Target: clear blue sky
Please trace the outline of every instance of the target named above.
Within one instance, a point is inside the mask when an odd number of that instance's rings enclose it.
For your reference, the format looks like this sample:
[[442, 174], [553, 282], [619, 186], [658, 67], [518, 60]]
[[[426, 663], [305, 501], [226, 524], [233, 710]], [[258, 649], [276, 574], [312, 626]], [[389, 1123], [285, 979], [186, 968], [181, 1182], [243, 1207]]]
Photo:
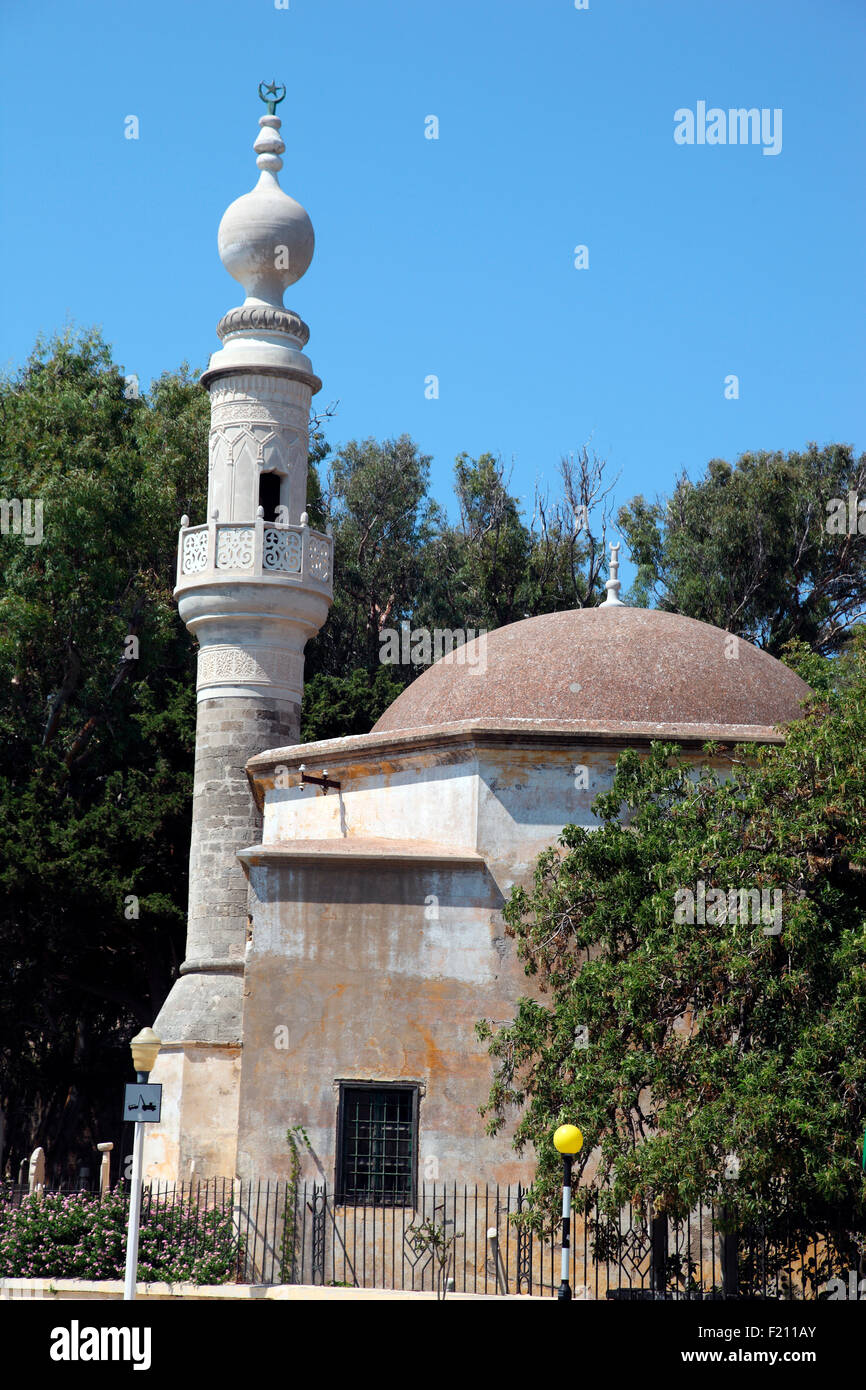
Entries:
[[[256, 182], [257, 82], [275, 77], [290, 87], [280, 111], [287, 148], [281, 182], [309, 211], [318, 237], [314, 265], [285, 298], [311, 325], [309, 352], [324, 385], [319, 402], [340, 401], [331, 441], [409, 432], [434, 459], [434, 493], [447, 501], [455, 454], [493, 451], [512, 463], [514, 490], [531, 499], [536, 479], [554, 481], [558, 457], [588, 440], [622, 474], [616, 497], [669, 491], [678, 470], [698, 476], [713, 456], [841, 440], [864, 448], [864, 73], [866, 6], [862, 0], [590, 0], [586, 11], [567, 0], [297, 0], [279, 10], [272, 0], [150, 0], [138, 5], [109, 0], [7, 0], [2, 17], [2, 260], [4, 279], [0, 366], [20, 364], [38, 332], [99, 323], [122, 365], [144, 383], [184, 360], [202, 368], [216, 347], [215, 322], [240, 296], [216, 255], [216, 228], [226, 205]], [[716, 106], [782, 109], [782, 150], [773, 157], [759, 146], [675, 144], [674, 111]], [[440, 377], [440, 399], [424, 399], [426, 375]], [[724, 378], [738, 375], [740, 399], [724, 399]], [[425, 116], [439, 117], [440, 139], [424, 139]], [[139, 117], [140, 139], [124, 139], [124, 118]], [[589, 269], [573, 268], [577, 244], [589, 247]]]

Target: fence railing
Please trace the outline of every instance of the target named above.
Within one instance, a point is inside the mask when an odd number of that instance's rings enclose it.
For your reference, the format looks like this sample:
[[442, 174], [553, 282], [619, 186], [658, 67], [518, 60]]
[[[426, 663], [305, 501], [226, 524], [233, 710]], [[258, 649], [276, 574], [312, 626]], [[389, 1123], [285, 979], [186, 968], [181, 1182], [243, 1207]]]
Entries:
[[[343, 1204], [324, 1183], [225, 1179], [179, 1184], [152, 1183], [143, 1188], [142, 1221], [169, 1211], [186, 1244], [194, 1250], [199, 1237], [206, 1248], [210, 1220], [229, 1217], [237, 1239], [237, 1282], [264, 1285], [286, 1283], [424, 1291], [555, 1296], [559, 1283], [559, 1246], [530, 1226], [526, 1190], [520, 1186], [423, 1185], [412, 1206]], [[715, 1299], [744, 1296], [777, 1299], [815, 1299], [832, 1279], [859, 1269], [857, 1250], [863, 1239], [849, 1230], [831, 1229], [806, 1235], [777, 1220], [771, 1229], [737, 1231], [722, 1208], [707, 1203], [679, 1222], [625, 1208], [610, 1216], [595, 1203], [587, 1213], [573, 1218], [570, 1278], [575, 1299]], [[17, 1187], [4, 1192], [6, 1205], [16, 1206], [28, 1198], [26, 1189]]]

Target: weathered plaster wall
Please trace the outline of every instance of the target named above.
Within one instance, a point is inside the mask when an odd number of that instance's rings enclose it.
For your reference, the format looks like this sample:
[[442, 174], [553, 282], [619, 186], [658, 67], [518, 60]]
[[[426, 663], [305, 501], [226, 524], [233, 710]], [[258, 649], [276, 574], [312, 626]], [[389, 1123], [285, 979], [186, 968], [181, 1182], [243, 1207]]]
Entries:
[[324, 797], [314, 785], [298, 786], [299, 778], [294, 768], [287, 776], [289, 787], [276, 787], [268, 793], [264, 843], [309, 838], [364, 836], [398, 838], [406, 836], [460, 845], [475, 844], [478, 790], [475, 758], [463, 750], [417, 752], [399, 761], [396, 766], [350, 767], [328, 772], [344, 783], [339, 796], [331, 793]]
[[502, 887], [529, 877], [539, 853], [556, 841], [564, 826], [568, 823], [591, 827], [597, 824], [590, 808], [597, 794], [610, 788], [618, 749], [586, 745], [563, 749], [513, 748], [504, 757], [499, 750], [482, 749], [478, 760], [478, 820], [476, 848], [486, 858]]
[[[263, 844], [273, 851], [250, 868], [254, 924], [246, 959], [243, 1068], [240, 1105], [239, 1174], [249, 1176], [287, 1171], [286, 1127], [303, 1124], [315, 1150], [306, 1172], [335, 1181], [338, 1081], [416, 1081], [422, 1088], [419, 1112], [419, 1179], [435, 1171], [440, 1181], [507, 1182], [529, 1178], [533, 1161], [516, 1157], [507, 1137], [487, 1138], [479, 1108], [486, 1100], [491, 1078], [491, 1060], [474, 1033], [479, 1018], [510, 1019], [519, 994], [532, 991], [500, 918], [504, 895], [569, 820], [592, 823], [588, 805], [610, 776], [614, 752], [600, 747], [585, 753], [593, 769], [587, 790], [575, 791], [575, 750], [467, 747], [417, 751], [373, 765], [324, 766], [343, 783], [339, 794], [279, 784], [266, 795]], [[423, 839], [482, 857], [476, 865], [389, 859], [388, 839], [403, 853]], [[297, 858], [305, 840], [334, 841], [335, 851], [327, 862]], [[362, 848], [371, 845], [367, 861], [339, 855], [339, 846]], [[285, 858], [271, 857], [283, 845]]]
[[420, 1083], [420, 1160], [436, 1158], [440, 1179], [511, 1181], [519, 1174], [508, 1149], [485, 1138], [477, 1108], [485, 1098], [485, 1052], [473, 1035], [477, 1019], [487, 1014], [500, 1019], [511, 991], [493, 935], [493, 919], [501, 899], [484, 866], [448, 867], [371, 861], [343, 867], [289, 864], [268, 872], [253, 867], [250, 878], [264, 902], [256, 905], [253, 938], [247, 961], [244, 1059], [240, 1108], [239, 1175], [287, 1172], [286, 1127], [303, 1124], [328, 1183], [333, 1183], [338, 1080], [412, 1080]]
[[189, 1181], [191, 1177], [233, 1176], [235, 1172], [241, 1064], [241, 1048], [237, 1046], [210, 1046], [188, 1044], [162, 1049], [149, 1081], [163, 1085], [161, 1123], [145, 1126], [145, 1180]]
[[[529, 1179], [534, 1159], [517, 1159], [506, 1135], [490, 1140], [478, 1111], [488, 1095], [492, 1062], [473, 1032], [479, 1018], [511, 1019], [518, 997], [534, 991], [504, 930], [500, 909], [512, 884], [529, 879], [538, 853], [555, 841], [565, 824], [594, 825], [590, 804], [611, 782], [621, 742], [571, 736], [558, 745], [515, 739], [395, 751], [367, 761], [348, 750], [338, 756], [317, 754], [307, 770], [340, 779], [339, 794], [295, 785], [300, 750], [284, 750], [292, 770], [266, 793], [262, 853], [249, 855], [254, 923], [246, 958], [243, 1061], [237, 1170], [242, 1177], [287, 1173], [286, 1128], [303, 1124], [313, 1145], [314, 1158], [305, 1160], [304, 1176], [335, 1180], [338, 1081], [417, 1081], [422, 1088], [419, 1116], [419, 1180], [423, 1180], [426, 1159], [441, 1181], [504, 1182]], [[424, 859], [420, 841], [435, 841], [443, 852]]]

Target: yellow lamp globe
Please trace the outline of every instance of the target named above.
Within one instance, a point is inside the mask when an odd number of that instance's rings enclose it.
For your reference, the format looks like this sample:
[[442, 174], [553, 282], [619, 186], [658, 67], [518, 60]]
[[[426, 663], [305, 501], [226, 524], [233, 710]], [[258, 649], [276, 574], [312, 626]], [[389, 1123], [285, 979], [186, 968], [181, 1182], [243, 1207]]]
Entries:
[[160, 1039], [151, 1028], [144, 1028], [130, 1042], [134, 1066], [137, 1072], [149, 1074], [153, 1069], [162, 1044]]
[[553, 1141], [556, 1148], [560, 1153], [573, 1155], [579, 1152], [583, 1144], [583, 1135], [576, 1125], [566, 1124], [557, 1128], [553, 1137]]

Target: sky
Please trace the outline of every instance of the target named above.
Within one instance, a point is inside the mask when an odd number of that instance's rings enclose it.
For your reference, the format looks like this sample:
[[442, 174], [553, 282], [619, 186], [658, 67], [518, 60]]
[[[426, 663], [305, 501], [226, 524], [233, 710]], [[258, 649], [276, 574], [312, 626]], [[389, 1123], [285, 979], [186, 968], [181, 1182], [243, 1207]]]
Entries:
[[[0, 19], [5, 74], [0, 99], [0, 263], [3, 267], [0, 369], [16, 370], [40, 333], [99, 324], [121, 365], [143, 384], [185, 361], [201, 370], [218, 346], [215, 323], [243, 294], [217, 259], [216, 229], [227, 204], [254, 185], [259, 81], [283, 81], [284, 189], [306, 206], [317, 234], [313, 266], [285, 298], [310, 326], [309, 356], [324, 384], [316, 405], [336, 405], [329, 441], [410, 434], [432, 461], [432, 491], [451, 510], [453, 463], [460, 452], [498, 454], [530, 513], [535, 487], [555, 491], [559, 458], [586, 444], [607, 462], [617, 502], [669, 493], [682, 470], [698, 479], [711, 458], [839, 441], [865, 448], [863, 244], [866, 18], [865, 0], [578, 0], [295, 0], [147, 0], [131, 6], [112, 0], [5, 0]], [[767, 112], [758, 143], [700, 141], [712, 112], [743, 107]]]

